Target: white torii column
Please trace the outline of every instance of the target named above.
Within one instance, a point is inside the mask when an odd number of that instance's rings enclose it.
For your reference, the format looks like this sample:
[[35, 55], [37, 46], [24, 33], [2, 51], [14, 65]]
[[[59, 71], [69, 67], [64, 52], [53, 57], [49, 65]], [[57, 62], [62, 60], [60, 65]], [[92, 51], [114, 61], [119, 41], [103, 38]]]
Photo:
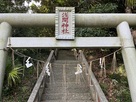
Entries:
[[1, 99], [2, 90], [4, 77], [5, 74], [6, 60], [7, 51], [3, 50], [6, 48], [7, 41], [9, 36], [10, 36], [11, 32], [11, 27], [8, 23], [4, 22], [0, 24], [0, 101]]
[[117, 31], [118, 35], [120, 38], [122, 45], [122, 54], [123, 58], [126, 71], [129, 85], [131, 95], [132, 101], [132, 102], [136, 102], [136, 53], [134, 44], [132, 35], [131, 34], [129, 26], [127, 22], [123, 22], [119, 24], [117, 28]]

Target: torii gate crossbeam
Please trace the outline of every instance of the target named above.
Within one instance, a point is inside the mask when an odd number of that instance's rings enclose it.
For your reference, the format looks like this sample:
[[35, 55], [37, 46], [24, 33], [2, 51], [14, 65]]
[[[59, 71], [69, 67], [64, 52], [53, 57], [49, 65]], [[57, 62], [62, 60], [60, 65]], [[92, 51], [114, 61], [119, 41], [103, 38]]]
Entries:
[[7, 47], [18, 48], [118, 48], [122, 46], [121, 43], [120, 38], [118, 37], [75, 37], [75, 40], [66, 41], [64, 40], [59, 41], [57, 40], [53, 37], [9, 37], [8, 40]]
[[[115, 13], [112, 13], [108, 14], [110, 13], [103, 14], [105, 13], [100, 14], [96, 14], [95, 13], [91, 14], [75, 14], [75, 21], [76, 27], [108, 27], [106, 28], [113, 27], [117, 27], [118, 24], [124, 21], [126, 21], [128, 22], [130, 26], [136, 26], [136, 14], [128, 14], [124, 13], [123, 15], [123, 13], [119, 14]], [[3, 22], [8, 22], [10, 25], [18, 27], [35, 26], [53, 27], [55, 27], [55, 14], [52, 13], [48, 14], [34, 14], [18, 13], [3, 13], [1, 14], [0, 15], [0, 23]]]

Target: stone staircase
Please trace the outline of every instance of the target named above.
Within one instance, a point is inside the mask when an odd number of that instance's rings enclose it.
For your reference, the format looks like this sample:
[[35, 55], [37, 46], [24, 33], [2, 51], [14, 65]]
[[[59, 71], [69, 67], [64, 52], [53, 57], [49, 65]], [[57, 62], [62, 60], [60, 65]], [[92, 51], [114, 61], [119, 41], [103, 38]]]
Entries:
[[[46, 82], [46, 87], [42, 96], [42, 98], [41, 102], [94, 102], [90, 100], [92, 99], [91, 98], [89, 86], [87, 85], [85, 79], [82, 74], [76, 76], [75, 73], [77, 69], [76, 68], [76, 67], [79, 62], [75, 60], [70, 59], [71, 60], [64, 60], [60, 59], [62, 60], [56, 60], [56, 61], [52, 63], [52, 67], [50, 71], [51, 71], [51, 75], [47, 84]], [[72, 58], [74, 59], [74, 57]], [[62, 57], [62, 54], [61, 55]]]

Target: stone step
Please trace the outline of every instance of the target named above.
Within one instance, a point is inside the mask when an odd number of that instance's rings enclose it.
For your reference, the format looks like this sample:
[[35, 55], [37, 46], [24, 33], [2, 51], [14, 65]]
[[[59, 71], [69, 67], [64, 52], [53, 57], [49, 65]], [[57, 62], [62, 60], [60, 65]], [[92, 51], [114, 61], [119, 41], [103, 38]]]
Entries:
[[[55, 69], [60, 70], [64, 70], [62, 69], [65, 68], [67, 70], [72, 70], [72, 69], [76, 70], [77, 66], [78, 65], [67, 65], [64, 67], [62, 66], [64, 65], [59, 66], [58, 64], [57, 66], [53, 66], [52, 69], [53, 70], [57, 70]], [[81, 69], [82, 69], [82, 68], [81, 67]]]
[[67, 91], [70, 93], [84, 93], [91, 92], [89, 90], [91, 89], [87, 88], [80, 88], [76, 87], [78, 88], [67, 88]]
[[56, 82], [54, 83], [47, 83], [47, 86], [52, 88], [53, 87], [65, 87], [63, 86], [72, 87], [88, 87], [90, 86], [83, 82], [78, 83], [74, 82], [65, 82], [67, 83], [61, 82]]
[[68, 64], [75, 63], [79, 63], [81, 61], [75, 60], [56, 60], [52, 63], [59, 63]]
[[81, 76], [79, 77], [81, 78], [75, 78], [77, 77], [73, 74], [71, 75], [69, 75], [65, 76], [65, 79], [63, 75], [54, 75], [54, 77], [51, 77], [52, 82], [50, 83], [55, 82], [67, 82], [65, 83], [70, 82], [84, 82], [85, 79]]
[[66, 89], [62, 88], [57, 88], [53, 87], [55, 88], [45, 88], [45, 89], [44, 93], [48, 94], [55, 93], [66, 93]]
[[[77, 76], [75, 75], [76, 69], [77, 68], [69, 68], [65, 69], [64, 73], [62, 68], [62, 71], [61, 69], [57, 70], [58, 69], [52, 69], [51, 76], [51, 78], [53, 78], [55, 82], [59, 81], [59, 82], [63, 81], [70, 82], [76, 82]], [[79, 78], [82, 83], [83, 81], [84, 83], [85, 79], [82, 73], [79, 75], [78, 76], [78, 80]], [[64, 77], [64, 75], [65, 75], [65, 76]], [[64, 81], [64, 79], [65, 79], [65, 80]]]
[[58, 53], [58, 59], [61, 60], [74, 60], [75, 59], [74, 54], [71, 50], [59, 50]]
[[52, 63], [59, 64], [72, 64], [79, 63], [79, 61], [77, 60], [57, 60]]
[[75, 72], [77, 70], [76, 65], [74, 66], [67, 66], [64, 68], [61, 66], [56, 66], [52, 68], [53, 73], [55, 70], [55, 72], [58, 71], [58, 72], [61, 71], [61, 73], [64, 69], [66, 73], [68, 70], [69, 72], [74, 71]]
[[87, 100], [48, 100], [44, 101], [40, 101], [43, 102], [93, 102], [95, 101]]
[[[73, 68], [77, 67], [77, 64], [65, 64], [65, 68], [68, 68], [75, 67]], [[63, 64], [58, 65], [57, 63], [56, 65], [52, 65], [52, 68], [63, 68]]]
[[89, 97], [91, 97], [90, 93], [53, 93], [51, 94], [43, 94], [42, 100], [65, 100], [63, 99], [68, 100], [87, 100], [92, 99]]
[[91, 99], [91, 97], [90, 93], [70, 93], [66, 94], [66, 99], [69, 100], [87, 100]]
[[58, 68], [63, 68], [64, 65], [66, 69], [67, 68], [72, 67], [77, 67], [77, 64], [79, 63], [74, 63], [76, 64], [52, 64], [52, 68], [55, 68], [53, 67]]
[[49, 84], [46, 85], [46, 88], [50, 89], [63, 88], [64, 90], [64, 87], [67, 91], [69, 89], [73, 89], [73, 90], [78, 88], [81, 89], [87, 89], [85, 88], [89, 89], [90, 88], [88, 84], [88, 86], [86, 85], [82, 85], [79, 83], [77, 84], [68, 84], [70, 85], [66, 84], [61, 84], [57, 85], [59, 84], [54, 85], [53, 83], [53, 85]]
[[64, 69], [60, 68], [53, 68], [51, 72], [54, 74], [60, 73], [60, 74], [64, 72], [67, 74], [72, 74], [72, 72], [75, 76], [75, 72], [78, 70], [75, 68], [68, 68]]
[[67, 93], [65, 92], [72, 93], [85, 93], [90, 92], [90, 88], [88, 87], [54, 87], [52, 88], [45, 88], [45, 89], [44, 93], [48, 94], [53, 93]]
[[[73, 70], [71, 69], [76, 70], [77, 66], [67, 66], [66, 65], [65, 70]], [[63, 70], [63, 66], [56, 66], [51, 69], [53, 70]]]

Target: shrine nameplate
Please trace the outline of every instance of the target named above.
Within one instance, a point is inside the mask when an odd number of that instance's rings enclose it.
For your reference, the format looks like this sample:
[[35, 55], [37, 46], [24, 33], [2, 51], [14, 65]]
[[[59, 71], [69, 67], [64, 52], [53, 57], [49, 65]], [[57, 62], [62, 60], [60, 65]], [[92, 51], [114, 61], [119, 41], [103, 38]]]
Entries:
[[55, 33], [56, 39], [74, 39], [75, 37], [75, 8], [73, 7], [56, 7], [56, 11], [55, 22]]

